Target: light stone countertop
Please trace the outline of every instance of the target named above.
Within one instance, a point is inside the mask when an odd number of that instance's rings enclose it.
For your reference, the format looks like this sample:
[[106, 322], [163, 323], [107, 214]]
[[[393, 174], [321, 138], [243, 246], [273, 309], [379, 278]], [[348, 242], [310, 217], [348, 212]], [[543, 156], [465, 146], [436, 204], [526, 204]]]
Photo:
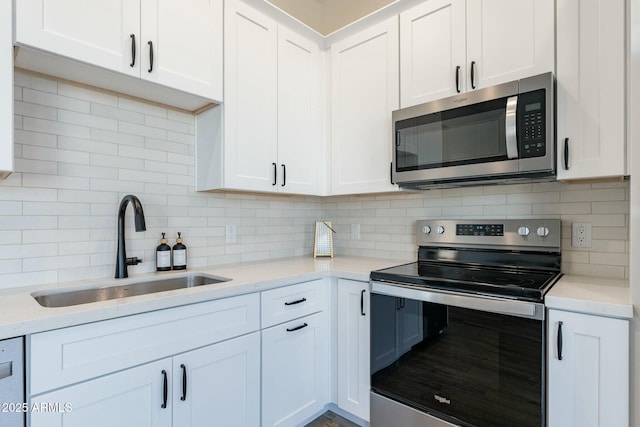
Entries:
[[[185, 272], [151, 273], [133, 276], [127, 279], [86, 280], [77, 282], [13, 288], [0, 291], [0, 339], [8, 338], [108, 319], [250, 293], [326, 277], [335, 277], [363, 281], [368, 281], [370, 271], [411, 261], [349, 257], [319, 258], [305, 257], [264, 262], [246, 263], [210, 268], [190, 269]], [[184, 275], [190, 273], [203, 273], [232, 279], [222, 283], [137, 296], [59, 308], [48, 308], [40, 306], [31, 295], [35, 291], [58, 290], [115, 285], [122, 285], [150, 278]]]
[[[69, 283], [13, 288], [0, 291], [0, 339], [8, 338], [108, 319], [250, 293], [326, 277], [335, 277], [368, 282], [370, 271], [405, 263], [412, 260], [395, 260], [351, 257], [317, 258], [306, 257], [272, 261], [236, 264], [211, 268], [191, 269], [185, 272], [151, 273], [133, 276], [127, 279], [88, 280]], [[169, 291], [60, 308], [46, 308], [39, 305], [31, 295], [33, 292], [127, 284], [150, 278], [157, 278], [170, 275], [178, 276], [191, 273], [202, 273], [229, 278], [229, 281], [217, 284]], [[624, 281], [575, 276], [563, 276], [547, 295], [546, 303], [549, 308], [553, 308], [614, 317], [633, 318], [633, 308], [630, 302], [628, 283]]]
[[591, 277], [572, 275], [565, 275], [555, 284], [545, 297], [545, 305], [549, 308], [603, 316], [627, 319], [633, 318], [634, 312], [631, 301], [629, 284], [626, 280]]

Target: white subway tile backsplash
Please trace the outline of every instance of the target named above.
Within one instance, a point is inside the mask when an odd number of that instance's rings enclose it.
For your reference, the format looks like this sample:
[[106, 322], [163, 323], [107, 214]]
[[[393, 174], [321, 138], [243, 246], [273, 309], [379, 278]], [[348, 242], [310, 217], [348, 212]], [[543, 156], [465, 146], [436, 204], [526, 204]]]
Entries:
[[[415, 220], [425, 218], [511, 218], [543, 216], [563, 219], [563, 272], [596, 276], [627, 277], [629, 196], [628, 183], [577, 184], [547, 183], [505, 185], [422, 191], [412, 193], [329, 197], [325, 198], [231, 193], [195, 193], [194, 188], [194, 116], [136, 100], [17, 71], [15, 80], [16, 118], [15, 143], [16, 173], [0, 183], [0, 239], [7, 244], [0, 247], [0, 288], [86, 279], [110, 279], [114, 273], [117, 222], [116, 215], [122, 196], [135, 193], [143, 203], [148, 231], [135, 233], [131, 213], [126, 214], [127, 255], [143, 257], [144, 263], [130, 268], [130, 275], [155, 271], [154, 252], [163, 231], [172, 245], [180, 231], [189, 250], [188, 266], [198, 267], [312, 254], [316, 220], [331, 220], [335, 229], [334, 242], [337, 255], [370, 256], [409, 260], [415, 258]], [[571, 249], [570, 228], [573, 221], [593, 223], [593, 248]], [[237, 226], [237, 244], [225, 244], [225, 227], [229, 223]], [[351, 227], [355, 223], [360, 224], [361, 240], [351, 240]]]
[[90, 103], [86, 101], [63, 96], [56, 94], [32, 89], [24, 86], [22, 97], [23, 101], [44, 106], [54, 107], [63, 110], [68, 110], [86, 113], [90, 113]]

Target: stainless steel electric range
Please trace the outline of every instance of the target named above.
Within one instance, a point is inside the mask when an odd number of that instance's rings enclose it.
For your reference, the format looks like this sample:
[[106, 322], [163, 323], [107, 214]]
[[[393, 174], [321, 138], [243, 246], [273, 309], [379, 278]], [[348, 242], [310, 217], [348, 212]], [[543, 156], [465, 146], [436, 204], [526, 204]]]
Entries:
[[483, 220], [425, 220], [417, 222], [418, 260], [414, 262], [371, 272], [371, 427], [413, 426], [536, 427], [545, 426], [545, 350], [546, 334], [544, 296], [560, 277], [560, 220], [554, 219]]

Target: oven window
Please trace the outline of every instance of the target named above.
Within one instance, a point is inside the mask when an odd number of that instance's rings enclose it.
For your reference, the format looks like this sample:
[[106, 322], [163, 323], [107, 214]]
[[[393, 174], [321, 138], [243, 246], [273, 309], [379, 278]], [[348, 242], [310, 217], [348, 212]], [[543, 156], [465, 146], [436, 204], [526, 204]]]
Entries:
[[532, 426], [541, 427], [542, 422], [544, 388], [543, 375], [543, 321], [515, 317], [376, 294], [371, 295], [371, 348], [372, 390], [387, 397], [457, 424], [482, 427]]
[[504, 98], [405, 120], [396, 123], [396, 166], [398, 171], [406, 171], [505, 160], [507, 157], [505, 131], [505, 114], [507, 98]]

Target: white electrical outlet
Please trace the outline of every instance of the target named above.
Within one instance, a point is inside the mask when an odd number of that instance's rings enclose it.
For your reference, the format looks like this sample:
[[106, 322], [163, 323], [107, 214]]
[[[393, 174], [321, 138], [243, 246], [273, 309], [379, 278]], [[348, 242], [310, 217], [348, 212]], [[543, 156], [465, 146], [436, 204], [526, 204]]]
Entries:
[[351, 224], [351, 240], [359, 240], [361, 239], [360, 230], [360, 224]]
[[592, 245], [592, 223], [572, 223], [572, 247], [581, 248], [590, 248]]
[[236, 225], [226, 225], [225, 228], [225, 239], [226, 243], [236, 243], [237, 239], [236, 232]]

